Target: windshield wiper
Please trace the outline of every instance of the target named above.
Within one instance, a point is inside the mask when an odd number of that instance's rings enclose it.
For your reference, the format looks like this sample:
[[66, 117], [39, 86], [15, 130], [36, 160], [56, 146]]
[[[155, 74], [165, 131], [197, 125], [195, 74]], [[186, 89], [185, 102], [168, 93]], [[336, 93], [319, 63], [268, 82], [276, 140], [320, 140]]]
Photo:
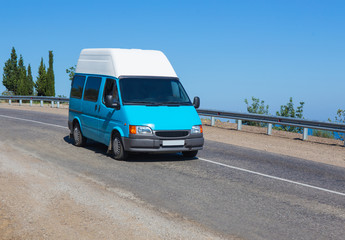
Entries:
[[162, 104], [153, 102], [141, 101], [134, 101], [132, 102], [125, 102], [125, 104], [131, 105], [135, 105], [139, 104], [139, 105], [154, 106], [159, 106]]
[[125, 104], [130, 105], [137, 105], [154, 106], [179, 106], [183, 105], [186, 106], [193, 105], [189, 102], [178, 102], [174, 101], [164, 102], [158, 102], [140, 101], [133, 101], [129, 102], [125, 102]]
[[191, 103], [185, 102], [165, 102], [161, 103], [162, 105], [173, 106], [189, 105], [191, 105]]

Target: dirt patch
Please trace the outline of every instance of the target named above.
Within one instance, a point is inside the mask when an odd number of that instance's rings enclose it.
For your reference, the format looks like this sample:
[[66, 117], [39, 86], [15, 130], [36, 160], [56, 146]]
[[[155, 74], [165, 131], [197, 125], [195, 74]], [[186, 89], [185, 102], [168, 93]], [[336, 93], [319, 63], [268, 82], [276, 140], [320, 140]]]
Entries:
[[10, 105], [7, 103], [3, 103], [5, 102], [1, 103], [0, 104], [0, 108], [11, 109], [31, 111], [42, 112], [50, 113], [54, 114], [58, 114], [68, 116], [68, 111], [69, 105], [67, 104], [60, 104], [60, 106], [58, 109], [56, 103], [52, 109], [51, 104], [44, 104], [42, 108], [40, 105], [41, 104], [34, 104], [31, 107], [29, 103], [23, 103], [20, 107], [19, 103], [13, 103]]
[[121, 189], [110, 188], [87, 177], [70, 172], [20, 149], [9, 143], [0, 143], [0, 240], [18, 239], [40, 239], [222, 239], [213, 233], [192, 222], [172, 214], [155, 211], [128, 192]]
[[252, 126], [243, 126], [241, 131], [237, 131], [237, 124], [232, 123], [216, 122], [214, 127], [210, 126], [210, 120], [203, 120], [205, 138], [209, 140], [260, 150], [299, 158], [333, 165], [341, 167], [345, 167], [345, 150], [344, 143], [339, 140], [323, 138], [319, 137], [309, 136], [307, 141], [302, 141], [302, 134], [287, 132], [286, 131], [272, 130], [272, 136], [267, 136], [267, 128], [256, 127]]

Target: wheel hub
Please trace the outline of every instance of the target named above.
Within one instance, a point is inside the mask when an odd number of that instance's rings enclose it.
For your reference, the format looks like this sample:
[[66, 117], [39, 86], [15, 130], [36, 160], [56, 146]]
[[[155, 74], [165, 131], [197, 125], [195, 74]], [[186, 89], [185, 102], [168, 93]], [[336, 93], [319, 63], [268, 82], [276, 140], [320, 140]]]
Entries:
[[74, 139], [77, 144], [80, 140], [80, 137], [79, 132], [77, 126], [74, 130], [74, 134], [72, 135], [74, 135]]
[[119, 155], [120, 153], [121, 145], [120, 141], [117, 137], [114, 139], [113, 146], [113, 151], [115, 155]]

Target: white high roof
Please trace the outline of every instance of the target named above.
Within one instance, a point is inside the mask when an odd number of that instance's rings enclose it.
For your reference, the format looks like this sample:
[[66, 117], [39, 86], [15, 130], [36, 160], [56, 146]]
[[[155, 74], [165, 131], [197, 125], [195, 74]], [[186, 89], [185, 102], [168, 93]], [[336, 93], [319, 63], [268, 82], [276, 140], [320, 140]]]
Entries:
[[129, 49], [103, 48], [97, 49], [84, 49], [81, 51], [76, 70], [76, 73], [107, 75], [116, 77], [125, 76], [152, 76], [173, 77], [177, 77], [175, 72], [169, 61], [161, 51], [151, 50]]

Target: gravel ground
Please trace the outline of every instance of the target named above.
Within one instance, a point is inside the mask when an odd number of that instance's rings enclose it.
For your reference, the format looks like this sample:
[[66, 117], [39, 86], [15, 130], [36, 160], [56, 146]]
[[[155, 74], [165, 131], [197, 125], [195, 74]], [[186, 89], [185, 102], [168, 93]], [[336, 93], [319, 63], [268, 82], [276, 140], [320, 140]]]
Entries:
[[21, 239], [51, 239], [55, 240], [66, 239], [202, 239], [223, 239], [193, 222], [167, 212], [162, 212], [136, 198], [133, 194], [120, 189], [111, 188], [84, 175], [77, 175], [36, 156], [10, 143], [0, 142], [0, 149], [0, 236], [0, 240]]
[[237, 131], [237, 124], [220, 122], [215, 123], [215, 127], [210, 127], [210, 120], [203, 120], [204, 130], [204, 136], [206, 139], [254, 149], [290, 156], [337, 166], [341, 167], [345, 167], [345, 151], [344, 142], [339, 140], [310, 136], [309, 135], [307, 141], [302, 141], [302, 134], [288, 132], [284, 131], [272, 130], [272, 134], [270, 137], [266, 133], [268, 128], [264, 128], [249, 126], [242, 126], [242, 131]]

